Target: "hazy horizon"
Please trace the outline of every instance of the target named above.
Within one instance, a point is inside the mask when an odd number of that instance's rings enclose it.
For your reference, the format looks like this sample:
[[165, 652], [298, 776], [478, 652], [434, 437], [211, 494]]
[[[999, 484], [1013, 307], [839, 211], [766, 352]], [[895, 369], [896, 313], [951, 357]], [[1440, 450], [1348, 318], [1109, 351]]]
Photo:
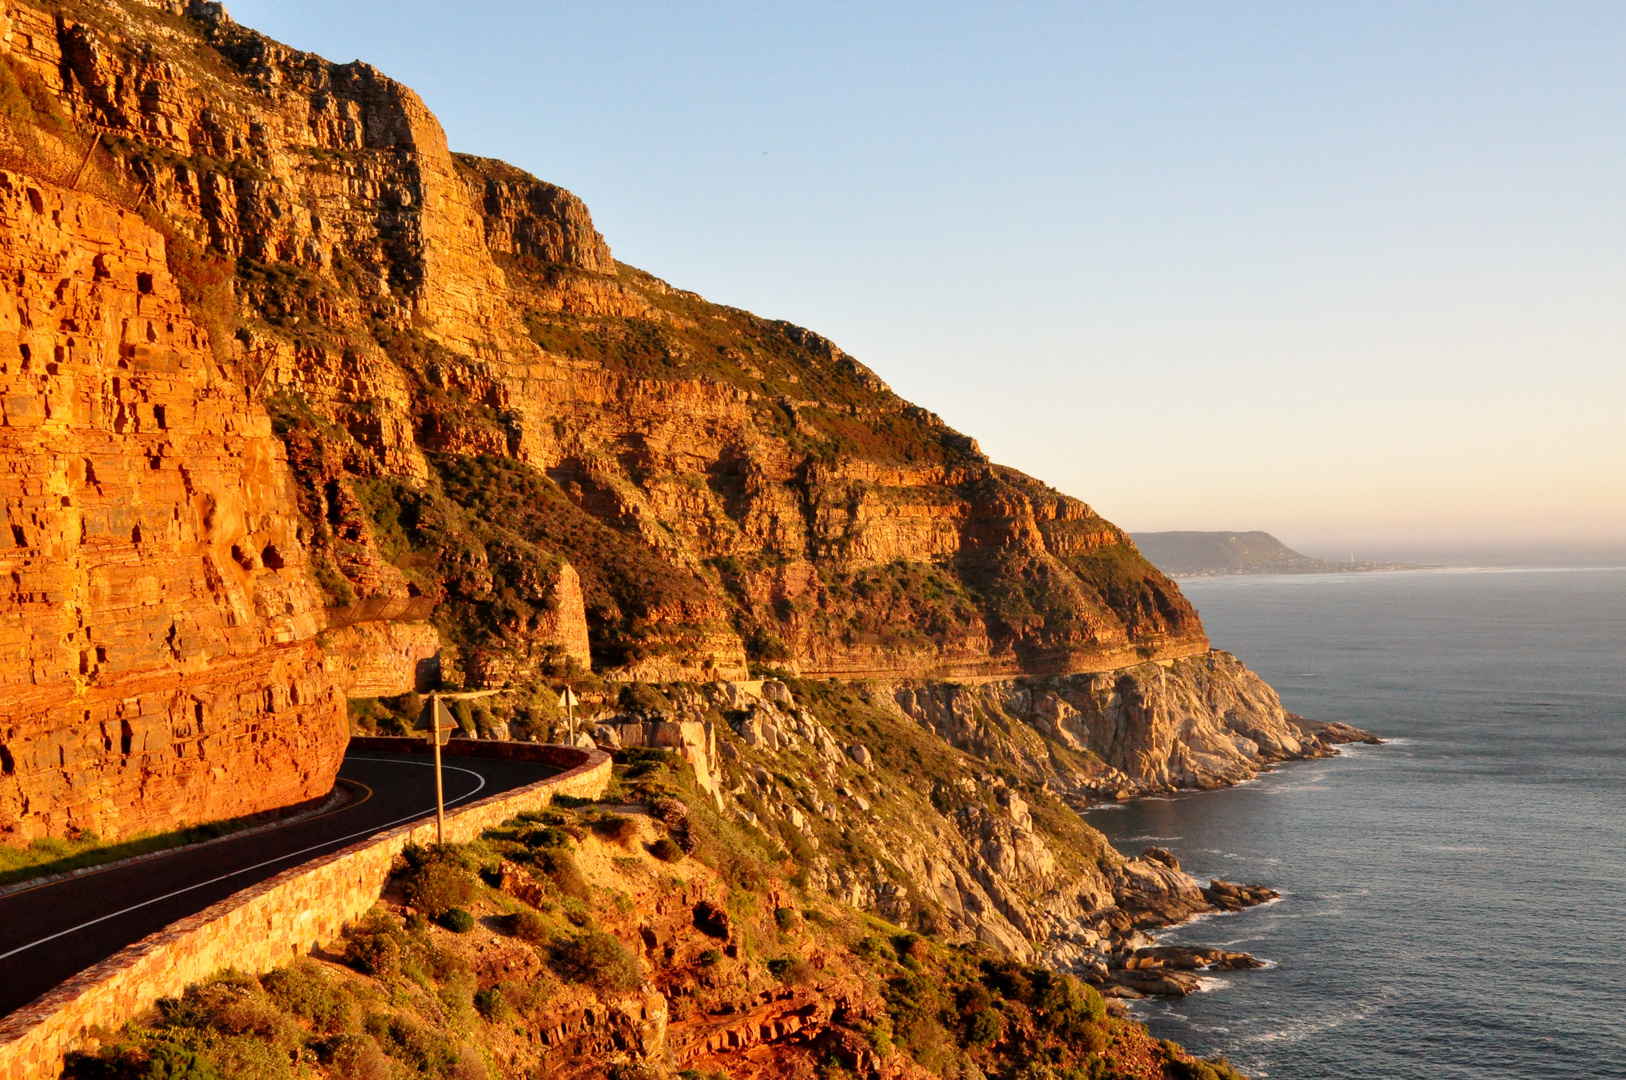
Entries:
[[715, 300], [817, 329], [1005, 462], [1078, 496], [1130, 531], [1264, 528], [1305, 552], [1401, 559], [1400, 550], [1626, 549], [1626, 318], [1626, 202], [1619, 197], [1626, 149], [1626, 7], [1607, 3], [1106, 5], [556, 4], [247, 0], [229, 6], [242, 23], [340, 62], [359, 56], [420, 92], [457, 149], [505, 159], [581, 195], [618, 258]]
[[1262, 531], [1270, 534], [1294, 551], [1316, 558], [1333, 561], [1390, 562], [1454, 568], [1601, 568], [1626, 567], [1626, 542], [1613, 543], [1557, 542], [1521, 544], [1511, 543], [1424, 543], [1402, 540], [1374, 540], [1358, 545], [1339, 546], [1312, 539], [1302, 541], [1267, 528], [1223, 528], [1187, 530], [1129, 529], [1130, 534], [1183, 531], [1242, 532]]

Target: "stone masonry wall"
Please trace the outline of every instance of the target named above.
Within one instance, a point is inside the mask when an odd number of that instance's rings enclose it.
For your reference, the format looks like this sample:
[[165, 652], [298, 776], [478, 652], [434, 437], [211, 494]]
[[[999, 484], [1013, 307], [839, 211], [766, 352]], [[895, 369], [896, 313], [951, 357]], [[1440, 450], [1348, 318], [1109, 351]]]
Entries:
[[[396, 856], [407, 843], [432, 843], [436, 829], [432, 818], [418, 824], [403, 826], [311, 861], [237, 893], [130, 946], [0, 1021], [0, 1080], [45, 1080], [59, 1075], [66, 1053], [82, 1043], [92, 1028], [115, 1029], [161, 997], [177, 995], [189, 985], [227, 967], [258, 973], [280, 966], [335, 938], [346, 924], [365, 913], [378, 900]], [[453, 842], [465, 842], [518, 813], [547, 806], [557, 794], [597, 798], [610, 780], [610, 757], [602, 751], [518, 743], [496, 745], [458, 740], [447, 753], [529, 759], [566, 767], [566, 771], [532, 785], [481, 800], [446, 815], [446, 838]], [[355, 739], [355, 748], [400, 752], [424, 745], [421, 739]]]

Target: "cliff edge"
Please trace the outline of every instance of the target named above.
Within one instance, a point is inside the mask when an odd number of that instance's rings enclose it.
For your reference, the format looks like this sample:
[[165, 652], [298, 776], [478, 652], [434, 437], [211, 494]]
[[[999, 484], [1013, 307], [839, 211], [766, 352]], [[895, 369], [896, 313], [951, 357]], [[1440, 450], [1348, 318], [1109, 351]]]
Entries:
[[[1178, 587], [1089, 506], [985, 457], [975, 442], [895, 394], [861, 362], [810, 330], [713, 303], [617, 261], [577, 197], [500, 161], [452, 153], [438, 122], [414, 93], [361, 61], [337, 65], [236, 25], [218, 4], [174, 0], [0, 2], [1, 333], [12, 588], [0, 829], [13, 841], [80, 830], [111, 835], [286, 804], [326, 790], [343, 746], [342, 700], [402, 693], [440, 677], [469, 686], [529, 688], [595, 671], [619, 682], [741, 680], [753, 669], [915, 686], [916, 701], [954, 696], [935, 681], [998, 684], [1008, 698], [1031, 678], [1145, 682], [1140, 672], [1196, 672], [1249, 701], [1254, 680], [1235, 662], [1210, 660], [1201, 621]], [[1124, 729], [1120, 769], [1129, 787], [1237, 776], [1236, 751], [1187, 739], [1180, 714], [1163, 723], [1152, 733]]]

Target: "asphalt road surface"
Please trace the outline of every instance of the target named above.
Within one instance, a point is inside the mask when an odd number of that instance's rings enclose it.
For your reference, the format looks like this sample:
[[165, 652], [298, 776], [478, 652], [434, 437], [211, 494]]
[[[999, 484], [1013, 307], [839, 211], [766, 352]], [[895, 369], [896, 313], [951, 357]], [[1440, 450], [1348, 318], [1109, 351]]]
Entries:
[[[433, 757], [365, 752], [347, 755], [339, 776], [351, 782], [352, 801], [327, 813], [254, 834], [232, 838], [46, 884], [0, 897], [0, 1016], [24, 1006], [78, 972], [167, 925], [294, 866], [394, 826], [435, 813]], [[443, 763], [447, 807], [529, 784], [560, 771], [537, 763], [447, 756]]]

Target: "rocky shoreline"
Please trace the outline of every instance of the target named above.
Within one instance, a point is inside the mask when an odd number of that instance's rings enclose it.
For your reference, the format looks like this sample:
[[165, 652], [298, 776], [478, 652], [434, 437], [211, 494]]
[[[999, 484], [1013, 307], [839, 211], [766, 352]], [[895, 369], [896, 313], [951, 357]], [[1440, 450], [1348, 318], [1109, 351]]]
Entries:
[[[1250, 954], [1203, 946], [1160, 946], [1138, 929], [1133, 934], [1115, 941], [1108, 962], [1094, 966], [1085, 976], [1109, 999], [1143, 999], [1149, 997], [1184, 997], [1200, 989], [1199, 972], [1258, 969], [1268, 965]], [[1311, 720], [1293, 713], [1284, 713], [1286, 721], [1304, 734], [1307, 751], [1296, 759], [1307, 760], [1337, 755], [1337, 746], [1354, 743], [1381, 745], [1384, 740], [1373, 734], [1346, 724]], [[1266, 886], [1238, 884], [1213, 878], [1206, 887], [1197, 887], [1210, 913], [1236, 913], [1280, 898], [1280, 893]], [[1185, 876], [1174, 853], [1153, 846], [1146, 849], [1139, 859], [1161, 865], [1171, 872]], [[1147, 910], [1168, 916], [1147, 929], [1169, 928], [1205, 911], [1185, 912], [1181, 907], [1161, 912], [1154, 906]], [[1113, 793], [1120, 800], [1128, 796], [1124, 793]]]
[[[1110, 961], [1085, 975], [1106, 998], [1139, 999], [1153, 996], [1183, 997], [1200, 989], [1199, 972], [1258, 969], [1268, 965], [1247, 953], [1229, 951], [1215, 947], [1158, 945], [1143, 931], [1137, 931], [1112, 952]], [[1238, 912], [1279, 898], [1279, 893], [1265, 886], [1238, 884], [1215, 878], [1198, 890], [1212, 912]], [[1148, 847], [1140, 858], [1163, 864], [1176, 873], [1183, 873], [1177, 858], [1164, 848]], [[1161, 924], [1166, 927], [1188, 920], [1189, 916]]]

